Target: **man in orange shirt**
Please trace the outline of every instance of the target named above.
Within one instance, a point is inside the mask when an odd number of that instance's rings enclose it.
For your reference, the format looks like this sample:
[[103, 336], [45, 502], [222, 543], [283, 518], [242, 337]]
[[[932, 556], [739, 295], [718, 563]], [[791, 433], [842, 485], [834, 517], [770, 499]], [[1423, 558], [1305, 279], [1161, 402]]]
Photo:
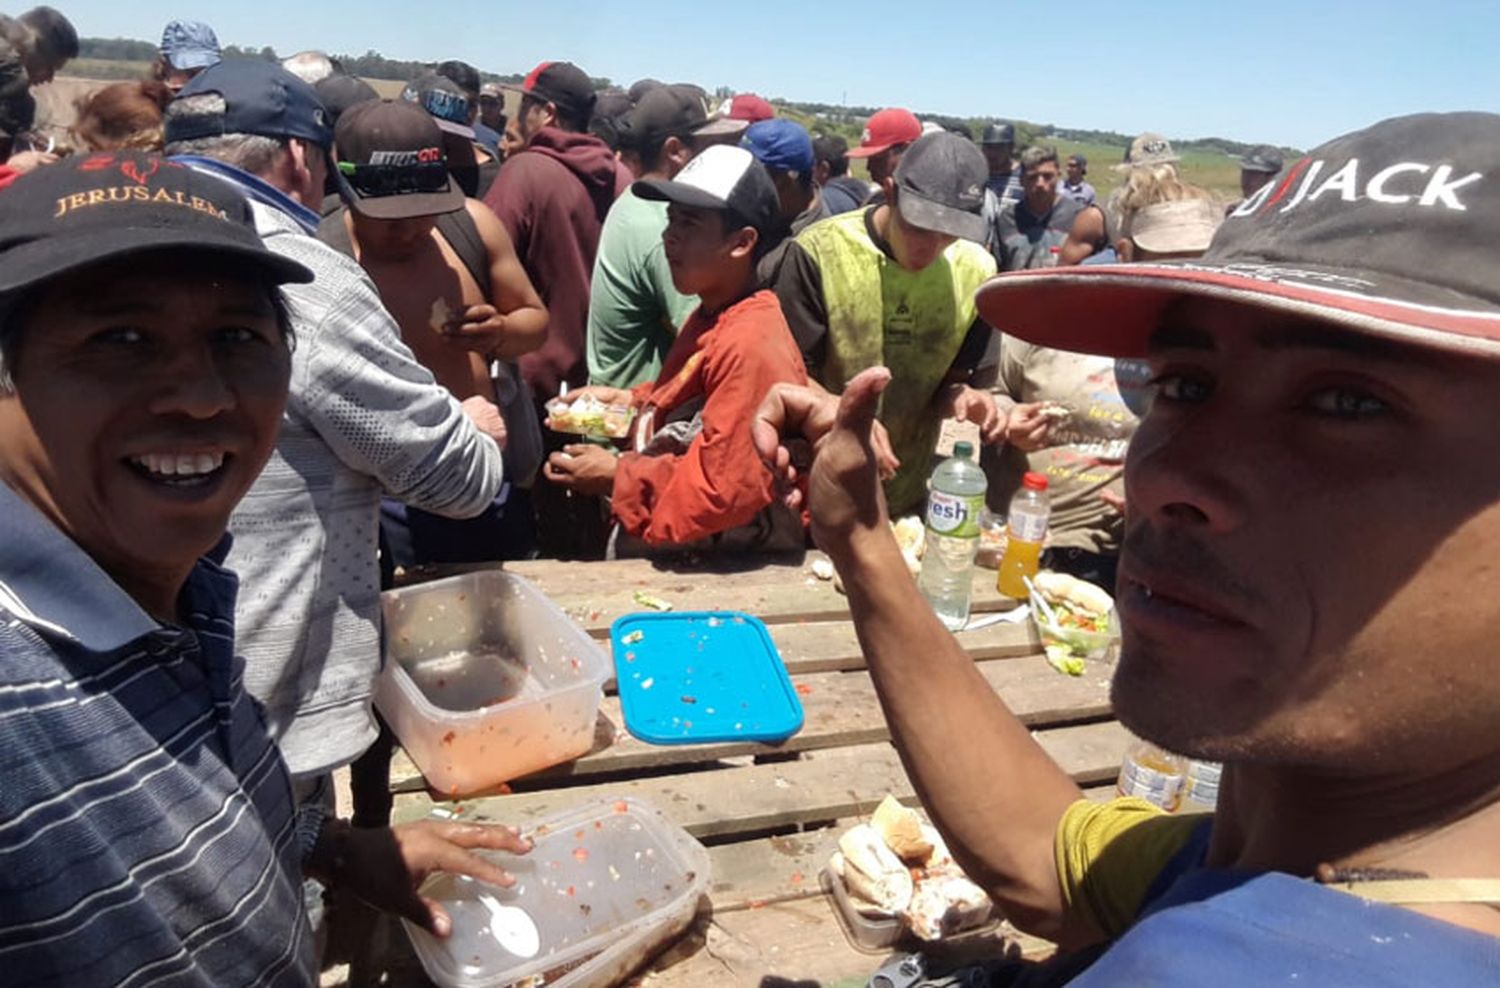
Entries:
[[674, 283], [679, 292], [698, 295], [702, 302], [685, 323], [656, 381], [630, 390], [590, 386], [562, 399], [571, 407], [584, 398], [637, 410], [631, 452], [620, 455], [594, 444], [576, 444], [552, 455], [545, 469], [549, 480], [583, 494], [611, 496], [618, 554], [668, 547], [758, 549], [799, 548], [805, 543], [801, 520], [774, 501], [772, 478], [755, 453], [747, 423], [766, 391], [777, 382], [805, 384], [805, 367], [774, 293], [755, 290], [755, 263], [764, 250], [765, 236], [778, 222], [779, 196], [766, 170], [742, 147], [714, 146], [703, 151], [673, 180], [644, 180], [632, 186], [636, 196], [668, 202], [668, 224], [662, 239]]

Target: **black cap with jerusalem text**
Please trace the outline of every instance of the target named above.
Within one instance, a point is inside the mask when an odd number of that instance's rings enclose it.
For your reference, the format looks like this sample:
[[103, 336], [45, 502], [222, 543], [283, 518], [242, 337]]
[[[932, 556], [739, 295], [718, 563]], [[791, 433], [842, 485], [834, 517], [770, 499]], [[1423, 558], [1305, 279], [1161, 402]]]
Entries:
[[1117, 356], [1141, 356], [1167, 305], [1184, 296], [1208, 297], [1335, 324], [1348, 330], [1464, 353], [1500, 358], [1500, 165], [1500, 115], [1470, 112], [1397, 117], [1336, 139], [1312, 151], [1232, 211], [1201, 258], [1189, 261], [1056, 268], [1003, 274], [984, 284], [977, 295], [981, 314], [996, 329], [1048, 347]]
[[312, 281], [313, 274], [300, 264], [267, 250], [257, 234], [249, 202], [229, 183], [158, 156], [131, 150], [70, 157], [19, 177], [0, 197], [0, 296], [8, 296], [59, 276], [103, 261], [162, 250], [183, 250], [228, 256], [280, 283]]

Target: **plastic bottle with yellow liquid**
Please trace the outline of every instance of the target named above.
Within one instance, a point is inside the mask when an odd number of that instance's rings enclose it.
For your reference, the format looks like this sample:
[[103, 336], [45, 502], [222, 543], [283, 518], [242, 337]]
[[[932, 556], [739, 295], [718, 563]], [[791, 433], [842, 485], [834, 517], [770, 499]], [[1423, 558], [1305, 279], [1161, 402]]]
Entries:
[[1050, 514], [1050, 500], [1047, 493], [1048, 481], [1044, 474], [1028, 472], [1023, 476], [1022, 487], [1011, 499], [1008, 516], [1008, 543], [998, 569], [997, 588], [1000, 593], [1012, 598], [1024, 599], [1029, 596], [1024, 580], [1034, 577], [1038, 570]]

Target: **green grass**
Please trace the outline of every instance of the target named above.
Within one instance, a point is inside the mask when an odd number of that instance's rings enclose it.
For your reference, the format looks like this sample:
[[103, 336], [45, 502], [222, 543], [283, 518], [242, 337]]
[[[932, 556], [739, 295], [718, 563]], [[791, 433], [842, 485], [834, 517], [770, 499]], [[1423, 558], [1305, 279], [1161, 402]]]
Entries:
[[152, 66], [151, 62], [78, 58], [69, 61], [63, 74], [68, 77], [82, 79], [105, 80], [124, 80], [144, 78], [149, 74]]
[[[1182, 159], [1178, 164], [1179, 173], [1185, 181], [1209, 190], [1218, 198], [1226, 202], [1239, 198], [1239, 166], [1236, 159], [1218, 152], [1191, 150], [1182, 153]], [[1082, 153], [1088, 160], [1088, 181], [1094, 185], [1101, 199], [1106, 198], [1119, 182], [1120, 174], [1112, 167], [1122, 160], [1125, 149], [1121, 146], [1058, 141], [1054, 143], [1063, 162], [1071, 154]]]

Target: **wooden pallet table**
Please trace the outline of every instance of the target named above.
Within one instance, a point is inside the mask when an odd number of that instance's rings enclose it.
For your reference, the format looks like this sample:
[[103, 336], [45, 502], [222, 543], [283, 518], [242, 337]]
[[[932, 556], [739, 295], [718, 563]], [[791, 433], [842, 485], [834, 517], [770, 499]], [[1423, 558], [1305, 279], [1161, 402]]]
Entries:
[[[888, 792], [914, 806], [917, 799], [891, 743], [843, 596], [811, 573], [812, 552], [803, 558], [672, 568], [642, 560], [583, 564], [548, 561], [508, 564], [505, 568], [530, 580], [606, 646], [611, 621], [640, 609], [633, 595], [644, 590], [682, 610], [738, 608], [766, 621], [804, 703], [804, 729], [784, 744], [733, 743], [661, 747], [640, 742], [625, 732], [612, 682], [608, 685], [591, 752], [576, 761], [512, 783], [510, 793], [469, 798], [456, 805], [428, 792], [417, 768], [398, 750], [390, 774], [397, 822], [425, 817], [436, 809], [521, 826], [584, 801], [628, 795], [649, 800], [709, 848], [714, 881], [694, 929], [637, 976], [638, 984], [670, 986], [862, 986], [884, 957], [860, 952], [848, 943], [817, 878], [842, 831], [871, 812]], [[1046, 663], [1030, 622], [995, 624], [956, 636], [993, 688], [1032, 729], [1039, 742], [1083, 787], [1099, 789], [1113, 781], [1130, 736], [1112, 717], [1108, 699], [1109, 667], [1092, 667], [1080, 679], [1059, 675]], [[388, 984], [426, 984], [399, 935], [386, 938], [394, 949], [374, 967]], [[1004, 927], [976, 948], [990, 954], [1046, 954], [1052, 947]], [[975, 610], [980, 616], [1014, 606], [995, 592], [991, 571], [976, 573]]]

